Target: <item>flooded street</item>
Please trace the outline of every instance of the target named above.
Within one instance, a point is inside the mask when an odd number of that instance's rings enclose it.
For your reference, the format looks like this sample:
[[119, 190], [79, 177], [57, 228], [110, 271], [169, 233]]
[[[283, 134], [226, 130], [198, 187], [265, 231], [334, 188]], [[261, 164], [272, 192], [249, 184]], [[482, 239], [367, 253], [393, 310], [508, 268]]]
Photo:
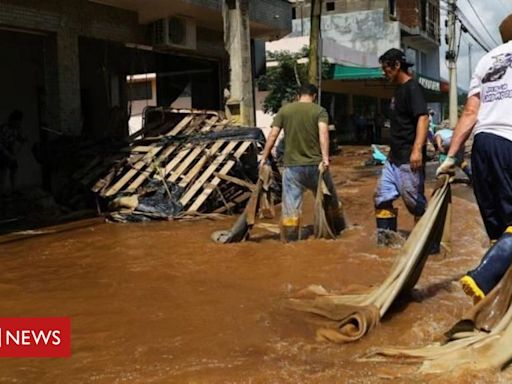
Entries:
[[[338, 241], [310, 240], [284, 245], [271, 233], [258, 228], [250, 242], [222, 245], [211, 243], [210, 234], [216, 230], [229, 228], [234, 219], [150, 223], [146, 224], [105, 224], [95, 219], [69, 230], [20, 240], [6, 237], [0, 245], [2, 279], [0, 283], [0, 312], [3, 317], [36, 317], [69, 316], [72, 321], [72, 357], [65, 359], [0, 359], [0, 383], [379, 383], [506, 383], [512, 381], [512, 369], [501, 373], [452, 372], [439, 376], [417, 374], [418, 365], [355, 361], [373, 346], [423, 346], [437, 339], [472, 305], [457, 284], [458, 277], [477, 262], [483, 254], [487, 241], [471, 189], [464, 185], [454, 185], [453, 256], [445, 259], [438, 255], [430, 258], [410, 301], [394, 307], [379, 326], [359, 342], [343, 345], [315, 341], [315, 326], [306, 315], [283, 308], [284, 299], [310, 284], [320, 284], [329, 290], [340, 292], [364, 290], [379, 284], [387, 274], [397, 250], [375, 247], [373, 193], [379, 168], [361, 168], [362, 158], [353, 151], [335, 159], [332, 172], [351, 227]], [[400, 202], [399, 229], [412, 229], [412, 219]], [[305, 211], [312, 213], [312, 196], [308, 195]], [[304, 223], [313, 223], [307, 213]]]

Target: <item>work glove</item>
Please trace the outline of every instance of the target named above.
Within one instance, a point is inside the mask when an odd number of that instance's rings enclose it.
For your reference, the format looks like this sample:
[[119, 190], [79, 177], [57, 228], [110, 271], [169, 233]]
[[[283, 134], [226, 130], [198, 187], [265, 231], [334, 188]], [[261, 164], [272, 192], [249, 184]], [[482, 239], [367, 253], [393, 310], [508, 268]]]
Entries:
[[440, 177], [439, 176], [444, 174], [452, 176], [455, 174], [456, 166], [456, 158], [452, 156], [447, 156], [446, 158], [441, 165], [437, 168], [436, 173], [436, 177]]

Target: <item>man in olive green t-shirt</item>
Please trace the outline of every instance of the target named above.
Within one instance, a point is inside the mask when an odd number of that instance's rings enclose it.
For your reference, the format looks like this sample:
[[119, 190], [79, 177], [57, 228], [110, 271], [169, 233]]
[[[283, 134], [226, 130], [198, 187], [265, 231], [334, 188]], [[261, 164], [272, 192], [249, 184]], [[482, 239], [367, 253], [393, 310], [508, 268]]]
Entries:
[[[332, 197], [332, 209], [336, 211], [336, 216], [341, 217], [340, 206], [331, 176], [328, 171], [329, 163], [329, 143], [328, 116], [326, 110], [315, 103], [317, 88], [311, 84], [305, 84], [301, 87], [298, 101], [286, 105], [281, 108], [274, 118], [271, 131], [262, 154], [261, 164], [265, 163], [282, 129], [284, 130], [284, 162], [282, 204], [282, 219], [281, 223], [283, 240], [290, 241], [298, 239], [303, 193], [306, 188], [316, 193], [318, 181], [320, 164], [325, 169], [324, 178], [325, 183]], [[344, 224], [334, 230], [338, 233], [343, 229]]]

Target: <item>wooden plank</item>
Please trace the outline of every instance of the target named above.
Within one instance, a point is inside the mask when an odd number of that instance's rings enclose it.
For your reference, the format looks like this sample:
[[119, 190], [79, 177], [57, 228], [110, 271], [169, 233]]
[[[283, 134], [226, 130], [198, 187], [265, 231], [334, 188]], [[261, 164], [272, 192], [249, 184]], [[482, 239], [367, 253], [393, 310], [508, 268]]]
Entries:
[[[184, 207], [192, 198], [220, 165], [224, 160], [235, 148], [240, 142], [238, 141], [230, 141], [224, 148], [221, 153], [217, 155], [213, 161], [208, 167], [201, 175], [191, 186], [183, 196], [180, 200], [180, 202]], [[178, 185], [182, 186], [183, 181]]]
[[240, 204], [249, 199], [251, 195], [251, 192], [245, 192], [233, 199], [228, 203], [227, 207], [223, 205], [223, 206], [212, 212], [215, 213], [222, 213], [227, 211], [227, 210], [232, 208], [239, 204]]
[[[192, 151], [191, 147], [188, 147], [179, 152], [165, 167], [162, 174], [166, 175], [174, 169], [176, 165], [180, 164], [181, 169], [182, 165], [181, 161]], [[207, 122], [200, 132], [208, 132], [215, 124], [218, 120], [218, 116], [212, 116]], [[188, 160], [188, 158], [184, 162], [185, 164], [184, 169], [189, 165], [192, 160]], [[194, 148], [194, 152], [195, 151], [198, 147]]]
[[[111, 169], [115, 168], [115, 164], [116, 160], [112, 158], [107, 158], [109, 159], [104, 159], [104, 161], [93, 169], [88, 175], [84, 177], [81, 181], [84, 185], [88, 185], [93, 182], [96, 182], [100, 177], [106, 173], [108, 173]], [[141, 157], [142, 159], [142, 155], [138, 155]]]
[[[188, 172], [185, 176], [182, 176], [182, 180], [178, 183], [181, 188], [186, 188], [188, 184], [192, 182], [196, 178], [198, 174], [208, 162], [211, 157], [214, 156], [227, 141], [222, 140], [216, 142], [209, 148], [199, 148], [198, 150], [201, 152], [206, 152], [206, 154], [200, 158]], [[171, 175], [170, 180], [176, 180], [181, 174], [181, 170], [177, 170], [175, 174]]]
[[154, 147], [150, 146], [137, 146], [133, 147], [127, 147], [120, 150], [123, 152], [136, 152], [141, 153], [139, 152], [145, 153], [143, 152], [148, 152]]
[[[172, 182], [176, 182], [179, 177], [184, 173], [192, 162], [201, 154], [205, 151], [207, 151], [210, 153], [214, 153], [218, 151], [221, 146], [226, 142], [224, 141], [217, 141], [209, 148], [207, 148], [207, 145], [203, 145], [196, 147], [185, 161], [181, 163], [177, 169], [169, 174], [168, 180]], [[184, 188], [191, 181], [204, 165], [208, 159], [208, 155], [205, 155], [197, 161], [194, 166], [180, 183], [180, 186]]]
[[[173, 172], [172, 171], [169, 177], [168, 176], [168, 181], [172, 182], [176, 182], [179, 177], [184, 173], [192, 162], [202, 153], [206, 150], [212, 154], [216, 153], [225, 142], [221, 140], [216, 142], [209, 148], [207, 148], [210, 143], [195, 148], [187, 159]], [[185, 188], [190, 181], [193, 180], [197, 173], [202, 169], [204, 165], [207, 161], [209, 157], [208, 155], [205, 155], [197, 161], [193, 168], [189, 172], [187, 176], [180, 182], [180, 187]], [[229, 120], [224, 120], [220, 123], [216, 124], [214, 130], [221, 130]]]
[[171, 112], [176, 113], [196, 114], [212, 115], [216, 116], [220, 115], [218, 111], [210, 110], [188, 109], [171, 109]]
[[[133, 176], [137, 174], [140, 169], [145, 165], [151, 162], [154, 157], [164, 146], [159, 145], [153, 147], [153, 149], [146, 153], [143, 158], [132, 166], [125, 174], [121, 179], [120, 179], [104, 193], [104, 196], [111, 196], [118, 192], [129, 181], [130, 181]], [[188, 115], [169, 132], [166, 136], [171, 136], [175, 135], [181, 131], [191, 122], [195, 115]]]
[[134, 141], [139, 137], [150, 131], [155, 129], [167, 123], [163, 119], [163, 110], [162, 113], [162, 120], [148, 124], [147, 124], [139, 130], [126, 138], [127, 143]]
[[94, 193], [97, 193], [108, 186], [112, 181], [115, 176], [116, 172], [115, 168], [113, 167], [112, 167], [106, 176], [103, 177], [97, 181], [91, 189]]
[[214, 175], [219, 178], [237, 185], [247, 188], [252, 191], [256, 186], [255, 184], [248, 182], [239, 178], [220, 173], [221, 172], [215, 172]]
[[[200, 196], [195, 199], [194, 203], [190, 206], [189, 211], [197, 211], [204, 202], [213, 191], [219, 183], [221, 178], [215, 177], [210, 183], [211, 185], [204, 189]], [[245, 153], [247, 148], [253, 143], [249, 141], [245, 141], [239, 147], [236, 151], [234, 155], [236, 159], [237, 159]], [[218, 173], [223, 174], [227, 174], [235, 164], [235, 160], [228, 160]], [[185, 206], [186, 202], [182, 202], [183, 206]]]
[[[144, 171], [140, 173], [137, 177], [125, 190], [128, 192], [134, 192], [154, 171], [152, 165], [157, 164], [157, 166], [166, 159], [173, 153], [175, 149], [179, 147], [179, 144], [173, 144], [168, 146], [165, 150], [161, 152], [156, 160]], [[202, 114], [200, 118], [195, 118], [188, 126], [185, 133], [191, 133], [204, 122], [205, 118], [204, 119]], [[218, 119], [215, 117], [211, 124], [207, 123], [200, 131], [207, 130], [214, 124], [214, 122]]]

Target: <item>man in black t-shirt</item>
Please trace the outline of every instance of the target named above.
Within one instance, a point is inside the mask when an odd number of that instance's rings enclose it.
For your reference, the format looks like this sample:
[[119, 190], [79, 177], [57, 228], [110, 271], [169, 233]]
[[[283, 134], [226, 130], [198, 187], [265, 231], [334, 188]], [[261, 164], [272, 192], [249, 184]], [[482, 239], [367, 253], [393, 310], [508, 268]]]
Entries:
[[426, 152], [426, 141], [429, 123], [427, 106], [421, 85], [408, 74], [408, 68], [412, 65], [407, 63], [403, 52], [397, 49], [389, 49], [379, 59], [386, 78], [392, 83], [397, 85], [390, 107], [391, 136], [390, 151], [388, 158], [384, 165], [381, 178], [378, 183], [375, 195], [375, 203], [377, 226], [377, 241], [379, 245], [385, 245], [390, 231], [397, 232], [397, 211], [393, 206], [393, 201], [401, 196], [409, 212], [418, 218], [424, 213], [426, 206], [426, 199], [424, 195], [424, 164]]

